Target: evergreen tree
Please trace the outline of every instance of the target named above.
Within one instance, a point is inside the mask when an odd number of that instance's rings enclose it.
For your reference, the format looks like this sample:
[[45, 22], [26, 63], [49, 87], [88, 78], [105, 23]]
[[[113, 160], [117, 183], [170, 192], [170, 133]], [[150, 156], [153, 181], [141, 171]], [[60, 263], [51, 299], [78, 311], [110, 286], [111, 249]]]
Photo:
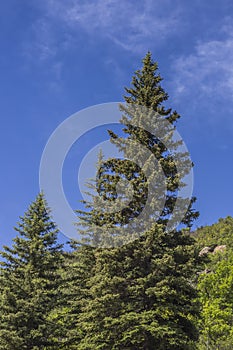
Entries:
[[[137, 114], [139, 120], [145, 118], [145, 107], [147, 111], [145, 123], [150, 124], [156, 123], [157, 119], [153, 119], [153, 113], [159, 113], [160, 117], [172, 124], [180, 117], [177, 113], [165, 108], [164, 103], [169, 97], [160, 85], [162, 79], [158, 73], [158, 66], [153, 61], [149, 52], [144, 59], [142, 69], [137, 71], [132, 81], [132, 87], [126, 90], [128, 94], [125, 98], [128, 105], [120, 107], [124, 114], [121, 121], [125, 126], [123, 131], [127, 137], [121, 137], [110, 131], [111, 140], [124, 154], [127, 160], [111, 159], [102, 162], [95, 184], [100, 195], [98, 199], [94, 194], [89, 202], [85, 202], [87, 211], [79, 211], [83, 235], [93, 244], [100, 247], [115, 246], [109, 250], [99, 248], [95, 250], [96, 264], [92, 276], [89, 281], [89, 295], [88, 302], [84, 301], [79, 318], [79, 326], [84, 336], [76, 349], [170, 349], [188, 349], [195, 348], [194, 343], [198, 336], [195, 322], [198, 312], [194, 282], [195, 271], [198, 261], [193, 239], [189, 235], [189, 228], [198, 214], [192, 208], [193, 198], [182, 221], [184, 230], [165, 230], [175, 207], [179, 189], [186, 184], [181, 180], [190, 172], [192, 166], [185, 152], [178, 154], [181, 166], [179, 172], [173, 158], [173, 152], [179, 148], [180, 143], [173, 139], [171, 129], [161, 130], [169, 148], [157, 137], [146, 130], [143, 123], [136, 126], [132, 124], [131, 117]], [[156, 158], [165, 173], [167, 192], [162, 212], [158, 216], [158, 209], [161, 197], [155, 186], [160, 186], [160, 177], [146, 176], [138, 166], [133, 155], [135, 151], [127, 141], [135, 141], [150, 151], [152, 158]], [[149, 215], [140, 219], [134, 226], [134, 219], [140, 216], [147, 202], [149, 185], [154, 189], [155, 197], [150, 203]], [[133, 190], [133, 196], [130, 201], [122, 195], [121, 184], [125, 180], [129, 181]], [[117, 236], [121, 228], [132, 233], [133, 228], [135, 234], [133, 241], [127, 243], [127, 237]], [[106, 212], [101, 200], [109, 200], [111, 209]], [[122, 196], [125, 209], [116, 210], [119, 205], [118, 199]], [[188, 203], [185, 197], [177, 210], [178, 216], [183, 209], [183, 202]], [[150, 167], [151, 157], [147, 157], [144, 169]], [[144, 158], [139, 148], [137, 159]], [[151, 225], [147, 229], [147, 219]]]
[[60, 286], [61, 280], [59, 269], [62, 263], [62, 246], [57, 244], [57, 235], [58, 231], [55, 225], [50, 218], [48, 209], [43, 195], [39, 194], [20, 221], [16, 230], [18, 234], [13, 240], [13, 247], [4, 246], [4, 250], [1, 253], [2, 259], [0, 273], [0, 349], [8, 350], [23, 350], [56, 349], [59, 347], [56, 337], [59, 326], [50, 319], [51, 312], [56, 308], [59, 299], [58, 288]]
[[84, 300], [79, 317], [79, 330], [84, 335], [75, 348], [80, 350], [89, 349], [111, 349], [118, 350], [122, 349], [163, 350], [194, 349], [198, 337], [198, 333], [195, 325], [197, 320], [198, 310], [198, 303], [194, 301], [197, 295], [193, 286], [196, 262], [193, 241], [190, 236], [181, 232], [165, 233], [161, 225], [155, 225], [151, 230], [138, 240], [118, 248], [108, 250], [95, 249], [96, 261], [94, 274], [88, 282], [89, 290], [89, 298]]
[[[87, 211], [79, 210], [79, 221], [84, 240], [89, 241], [96, 246], [119, 246], [130, 238], [132, 240], [139, 237], [144, 230], [155, 222], [174, 228], [180, 223], [185, 227], [191, 227], [192, 223], [200, 214], [191, 208], [196, 199], [183, 198], [179, 195], [179, 191], [186, 186], [184, 179], [190, 172], [193, 165], [190, 160], [188, 154], [182, 150], [182, 141], [174, 139], [175, 125], [180, 116], [170, 108], [165, 108], [165, 103], [169, 97], [161, 86], [161, 77], [158, 71], [158, 64], [153, 61], [149, 52], [143, 60], [143, 67], [134, 74], [132, 81], [132, 88], [125, 88], [128, 95], [124, 97], [127, 105], [119, 105], [123, 115], [120, 121], [124, 126], [123, 131], [124, 135], [120, 137], [112, 131], [108, 131], [112, 142], [122, 153], [125, 159], [109, 159], [105, 161], [101, 155], [98, 164], [98, 173], [94, 184], [99, 195], [90, 194], [91, 198], [90, 202], [84, 201]], [[152, 172], [155, 161], [159, 162], [157, 168]], [[123, 185], [127, 182], [128, 193]], [[162, 184], [165, 180], [165, 192]], [[145, 157], [145, 150], [149, 151]]]
[[54, 321], [58, 322], [61, 326], [60, 340], [62, 338], [61, 345], [62, 343], [62, 349], [67, 350], [77, 349], [77, 346], [83, 337], [83, 333], [79, 325], [79, 320], [83, 304], [90, 302], [90, 296], [88, 286], [88, 281], [93, 275], [93, 269], [95, 265], [95, 261], [94, 248], [87, 246], [77, 244], [74, 242], [69, 242], [72, 248], [72, 252], [65, 252], [64, 255], [65, 259], [62, 271], [62, 276], [63, 282], [61, 288], [62, 301], [58, 306], [54, 314]]

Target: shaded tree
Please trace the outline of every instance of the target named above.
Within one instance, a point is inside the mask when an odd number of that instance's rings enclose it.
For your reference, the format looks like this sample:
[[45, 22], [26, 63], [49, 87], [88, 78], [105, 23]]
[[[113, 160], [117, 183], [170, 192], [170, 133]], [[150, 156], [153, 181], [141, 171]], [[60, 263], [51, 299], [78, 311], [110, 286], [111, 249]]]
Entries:
[[20, 218], [20, 222], [16, 228], [18, 235], [14, 238], [12, 247], [4, 246], [4, 250], [0, 253], [3, 259], [1, 262], [0, 277], [0, 349], [19, 350], [25, 349], [29, 350], [44, 349], [58, 349], [58, 340], [56, 336], [59, 326], [50, 319], [51, 313], [57, 306], [60, 297], [58, 290], [61, 282], [61, 278], [59, 270], [62, 263], [62, 245], [57, 244], [57, 235], [58, 231], [54, 222], [50, 219], [48, 207], [42, 194], [39, 194], [36, 199], [29, 207], [24, 216]]

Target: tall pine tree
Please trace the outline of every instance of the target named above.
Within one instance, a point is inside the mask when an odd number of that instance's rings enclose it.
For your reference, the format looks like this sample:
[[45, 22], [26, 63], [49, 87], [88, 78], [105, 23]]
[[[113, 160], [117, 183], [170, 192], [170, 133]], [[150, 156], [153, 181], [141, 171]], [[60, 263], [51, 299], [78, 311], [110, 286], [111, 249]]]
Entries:
[[[183, 142], [175, 138], [175, 125], [180, 116], [170, 108], [165, 108], [165, 103], [168, 99], [168, 95], [161, 86], [162, 79], [158, 71], [158, 64], [153, 61], [149, 52], [143, 60], [143, 66], [141, 70], [136, 71], [130, 88], [126, 88], [127, 96], [124, 96], [127, 105], [121, 104], [122, 117], [120, 121], [124, 126], [123, 131], [123, 136], [116, 135], [113, 131], [109, 131], [111, 141], [123, 155], [124, 159], [104, 159], [100, 157], [98, 164], [98, 173], [94, 184], [99, 195], [91, 194], [91, 202], [84, 202], [88, 210], [78, 210], [81, 232], [85, 240], [89, 240], [95, 246], [118, 246], [130, 239], [138, 238], [145, 229], [156, 222], [173, 228], [180, 223], [185, 227], [191, 227], [193, 221], [198, 217], [198, 213], [192, 208], [195, 198], [186, 198], [180, 195], [180, 190], [187, 185], [183, 179], [191, 172], [192, 166], [188, 153], [182, 148]], [[153, 167], [157, 167], [152, 171]]]
[[19, 234], [14, 238], [12, 247], [5, 246], [1, 254], [2, 257], [0, 275], [0, 349], [9, 350], [26, 350], [55, 349], [59, 348], [56, 336], [58, 332], [58, 324], [54, 323], [50, 316], [53, 310], [57, 307], [60, 296], [59, 297], [58, 289], [61, 283], [61, 278], [59, 270], [62, 264], [62, 246], [57, 243], [57, 235], [58, 231], [54, 223], [50, 218], [48, 209], [43, 195], [39, 194], [20, 221], [16, 230]]
[[[98, 248], [95, 252], [96, 262], [94, 272], [88, 281], [89, 291], [88, 301], [83, 303], [79, 317], [79, 328], [83, 335], [82, 339], [77, 345], [77, 349], [122, 349], [167, 350], [194, 349], [198, 334], [195, 323], [199, 310], [196, 302], [195, 275], [198, 262], [198, 255], [193, 240], [189, 235], [189, 228], [198, 215], [192, 208], [193, 198], [182, 221], [184, 229], [165, 230], [177, 201], [176, 197], [180, 188], [185, 185], [182, 180], [190, 171], [192, 166], [186, 153], [181, 153], [179, 158], [182, 166], [179, 172], [174, 162], [172, 151], [177, 150], [179, 145], [168, 132], [167, 143], [171, 146], [168, 150], [163, 142], [142, 127], [131, 124], [132, 109], [140, 114], [140, 118], [145, 117], [142, 107], [153, 113], [157, 113], [171, 124], [175, 124], [180, 115], [165, 107], [164, 103], [169, 98], [161, 86], [162, 79], [158, 73], [157, 63], [153, 62], [149, 52], [143, 60], [143, 67], [135, 73], [132, 82], [132, 87], [126, 90], [128, 94], [125, 98], [128, 106], [120, 106], [124, 114], [121, 121], [125, 125], [124, 132], [127, 137], [120, 137], [110, 131], [111, 140], [125, 155], [128, 160], [135, 150], [126, 141], [133, 140], [147, 148], [158, 161], [165, 175], [167, 192], [163, 209], [158, 218], [156, 211], [158, 203], [156, 198], [151, 202], [149, 220], [149, 229], [143, 229], [143, 220], [134, 228], [141, 235], [131, 242], [119, 241], [127, 244], [118, 248], [115, 239], [120, 228], [134, 227], [134, 220], [142, 211], [147, 200], [149, 180], [141, 171], [135, 162], [110, 159], [103, 161], [96, 182], [97, 191], [104, 200], [108, 199], [114, 210], [106, 212], [98, 205], [102, 201], [93, 196], [90, 202], [86, 203], [87, 211], [78, 211], [81, 224], [86, 228], [82, 232], [91, 242], [98, 246], [108, 246], [108, 242], [116, 247], [109, 250]], [[131, 181], [134, 193], [133, 198], [123, 210], [116, 211], [120, 179]], [[150, 166], [148, 157], [146, 167]], [[142, 155], [139, 149], [138, 158]], [[181, 208], [183, 203], [179, 201]]]

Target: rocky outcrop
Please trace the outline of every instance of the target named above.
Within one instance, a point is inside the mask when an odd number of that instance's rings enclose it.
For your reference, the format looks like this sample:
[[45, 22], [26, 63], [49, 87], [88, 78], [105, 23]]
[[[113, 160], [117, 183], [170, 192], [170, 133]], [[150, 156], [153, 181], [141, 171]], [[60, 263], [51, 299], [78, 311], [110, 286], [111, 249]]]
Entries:
[[207, 254], [210, 253], [211, 248], [209, 247], [205, 247], [199, 252], [199, 256], [202, 256]]
[[226, 249], [226, 245], [218, 245], [220, 246], [208, 247], [204, 247], [199, 253], [199, 255], [200, 257], [210, 253], [213, 254], [215, 254], [219, 252], [224, 252]]
[[214, 254], [220, 252], [224, 252], [226, 249], [226, 245], [219, 245], [221, 246], [216, 246], [213, 252]]

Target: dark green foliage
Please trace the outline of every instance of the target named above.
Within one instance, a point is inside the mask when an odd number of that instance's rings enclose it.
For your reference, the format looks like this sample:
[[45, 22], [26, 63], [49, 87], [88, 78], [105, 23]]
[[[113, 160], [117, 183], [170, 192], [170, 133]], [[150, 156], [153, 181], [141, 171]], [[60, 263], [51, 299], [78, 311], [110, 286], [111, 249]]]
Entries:
[[39, 194], [35, 201], [30, 206], [15, 230], [19, 233], [14, 240], [12, 248], [5, 246], [1, 254], [2, 258], [0, 274], [0, 349], [8, 350], [22, 350], [57, 349], [57, 343], [55, 339], [57, 328], [57, 324], [50, 321], [50, 313], [57, 307], [59, 296], [57, 291], [61, 282], [61, 278], [58, 270], [62, 263], [62, 254], [61, 250], [62, 246], [57, 244], [57, 230], [55, 225], [50, 219], [43, 195]]
[[[142, 69], [135, 72], [131, 87], [126, 89], [126, 106], [121, 106], [124, 137], [109, 132], [112, 141], [124, 155], [124, 159], [109, 159], [105, 161], [100, 153], [96, 181], [88, 186], [96, 187], [99, 197], [91, 195], [91, 202], [85, 202], [87, 211], [79, 211], [84, 241], [76, 243], [72, 242], [72, 252], [64, 252], [57, 242], [57, 230], [50, 218], [43, 195], [39, 195], [22, 218], [17, 229], [18, 233], [12, 248], [6, 247], [1, 254], [3, 259], [0, 275], [0, 350], [56, 350], [175, 350], [204, 349], [208, 340], [209, 349], [229, 349], [232, 338], [232, 256], [230, 250], [211, 259], [213, 275], [198, 274], [201, 270], [198, 254], [205, 240], [205, 228], [198, 230], [196, 247], [190, 233], [190, 227], [198, 214], [192, 207], [193, 198], [179, 228], [169, 231], [165, 229], [173, 211], [179, 190], [185, 185], [182, 181], [192, 168], [187, 152], [181, 152], [178, 156], [181, 166], [178, 170], [173, 158], [174, 152], [180, 147], [180, 142], [176, 142], [166, 128], [162, 130], [170, 149], [157, 137], [143, 128], [143, 124], [137, 127], [131, 124], [131, 108], [138, 113], [143, 122], [154, 125], [153, 113], [159, 113], [160, 117], [174, 125], [180, 116], [166, 107], [168, 96], [162, 87], [157, 65], [148, 53], [144, 59]], [[161, 200], [158, 190], [160, 178], [143, 172], [133, 156], [134, 151], [127, 141], [136, 141], [140, 146], [136, 160], [145, 159], [145, 170], [151, 167], [151, 158], [143, 158], [143, 147], [150, 151], [152, 158], [156, 158], [165, 175], [167, 192], [162, 212], [158, 215], [158, 206]], [[232, 247], [230, 241], [231, 217], [218, 227], [218, 233], [223, 231], [221, 240], [218, 234], [212, 232], [207, 245], [226, 244]], [[143, 217], [134, 225], [134, 219], [140, 216], [148, 200], [149, 184], [155, 193], [147, 218]], [[129, 193], [124, 193], [124, 181], [130, 182]], [[202, 319], [198, 323], [200, 299], [202, 307]], [[151, 110], [146, 119], [142, 107]], [[125, 229], [126, 235], [117, 236], [121, 228]], [[108, 201], [108, 213], [101, 204]], [[198, 344], [198, 330], [199, 325], [202, 338]], [[199, 275], [199, 301], [196, 287]], [[182, 200], [176, 211], [182, 211]], [[96, 246], [84, 245], [88, 242]]]
[[[124, 160], [118, 159], [111, 159], [105, 160], [101, 156], [98, 165], [99, 170], [97, 178], [93, 186], [96, 186], [99, 197], [92, 194], [90, 202], [85, 202], [87, 211], [78, 211], [80, 223], [85, 228], [82, 232], [84, 236], [84, 241], [88, 241], [97, 246], [119, 246], [126, 237], [119, 235], [120, 227], [124, 227], [124, 232], [130, 232], [137, 237], [151, 224], [157, 222], [166, 226], [172, 215], [176, 204], [176, 214], [173, 219], [175, 224], [181, 223], [185, 227], [190, 227], [199, 214], [191, 207], [196, 198], [192, 198], [189, 206], [189, 198], [178, 198], [180, 189], [186, 185], [183, 181], [184, 177], [191, 172], [192, 165], [187, 152], [181, 151], [182, 141], [173, 140], [174, 126], [179, 117], [176, 111], [165, 107], [168, 96], [161, 86], [161, 78], [158, 72], [158, 65], [153, 61], [149, 52], [143, 60], [143, 66], [141, 70], [136, 71], [133, 77], [131, 88], [126, 88], [127, 96], [125, 96], [126, 105], [119, 105], [123, 115], [120, 121], [124, 126], [123, 131], [125, 137], [121, 137], [110, 131], [111, 142], [124, 154]], [[120, 183], [128, 180], [133, 192], [132, 196], [121, 191]], [[156, 159], [161, 169], [160, 174], [157, 167], [151, 175], [149, 171]], [[148, 200], [148, 188], [154, 197], [149, 203], [148, 209], [143, 212]], [[166, 191], [161, 191], [161, 185], [165, 179]], [[136, 117], [139, 127], [131, 124]], [[164, 122], [159, 126], [157, 115]], [[184, 205], [189, 208], [181, 215]], [[108, 210], [101, 202], [108, 202]], [[149, 174], [147, 177], [138, 164]], [[134, 221], [142, 212], [143, 214], [138, 221]], [[155, 134], [148, 132], [147, 125]], [[159, 140], [160, 135], [166, 142]], [[135, 145], [139, 146], [135, 153]], [[145, 150], [149, 152], [145, 158]], [[127, 204], [121, 208], [121, 203]], [[176, 165], [179, 164], [179, 173]]]
[[[112, 143], [122, 150], [127, 157], [131, 159], [134, 150], [128, 147], [128, 141], [133, 140], [139, 142], [142, 146], [146, 147], [157, 160], [161, 167], [166, 178], [166, 188], [167, 190], [166, 199], [163, 210], [157, 222], [166, 224], [170, 218], [177, 200], [177, 191], [184, 186], [182, 179], [191, 171], [192, 165], [187, 154], [181, 152], [176, 155], [176, 163], [173, 158], [174, 153], [182, 144], [172, 138], [173, 134], [170, 128], [163, 123], [158, 127], [158, 119], [154, 118], [153, 115], [158, 115], [172, 125], [175, 124], [180, 117], [177, 112], [165, 107], [166, 102], [168, 99], [168, 95], [161, 86], [162, 79], [158, 71], [158, 64], [152, 60], [150, 52], [143, 58], [143, 66], [141, 70], [136, 71], [133, 77], [131, 87], [125, 89], [128, 94], [124, 97], [127, 104], [120, 107], [123, 113], [121, 121], [125, 126], [123, 130], [128, 139], [113, 137], [111, 139]], [[197, 218], [199, 214], [193, 210], [191, 204], [182, 221], [183, 225], [191, 226], [192, 222]], [[138, 115], [138, 119], [142, 121], [137, 128], [131, 124], [133, 110]], [[155, 183], [153, 189], [156, 198], [160, 194], [156, 187]], [[151, 204], [152, 211], [156, 212], [157, 206], [157, 202]], [[166, 144], [158, 138], [163, 135], [166, 140]], [[147, 166], [151, 167], [151, 156], [147, 161]], [[144, 127], [149, 126], [154, 133], [152, 134]], [[141, 114], [138, 110], [138, 105], [141, 108]], [[178, 163], [180, 166], [179, 173], [177, 167]], [[137, 158], [140, 158], [140, 154], [137, 154]], [[164, 130], [160, 130], [161, 126]], [[158, 177], [157, 181], [161, 180]], [[127, 173], [127, 166], [125, 170]], [[191, 200], [194, 202], [195, 198]]]
[[74, 249], [70, 252], [64, 253], [65, 259], [64, 265], [62, 273], [63, 278], [63, 282], [61, 290], [63, 301], [55, 313], [55, 319], [62, 325], [62, 348], [71, 350], [72, 349], [77, 349], [77, 346], [83, 337], [83, 332], [80, 326], [80, 315], [84, 304], [91, 303], [88, 285], [90, 279], [93, 275], [93, 269], [95, 265], [95, 260], [94, 249], [89, 246], [79, 246], [73, 241], [70, 246]]
[[192, 239], [186, 234], [181, 232], [165, 233], [160, 225], [155, 225], [151, 231], [146, 233], [141, 239], [117, 249], [105, 250], [96, 249], [96, 260], [95, 273], [88, 282], [90, 288], [89, 297], [84, 302], [79, 321], [79, 328], [83, 333], [83, 339], [77, 345], [77, 349], [142, 349], [146, 350], [183, 349], [193, 349], [198, 336], [194, 323], [198, 314], [198, 304], [193, 301], [196, 296], [192, 278], [195, 269], [196, 259]]
[[[171, 123], [175, 123], [179, 116], [176, 112], [165, 108], [163, 103], [169, 98], [160, 85], [161, 78], [157, 71], [157, 65], [152, 60], [149, 52], [143, 61], [142, 69], [136, 72], [132, 82], [132, 88], [126, 90], [128, 94], [125, 99], [129, 106], [121, 106], [123, 114], [121, 122], [125, 125], [124, 132], [126, 137], [120, 137], [110, 131], [111, 140], [124, 154], [127, 159], [133, 159], [134, 148], [127, 145], [128, 140], [134, 140], [148, 149], [158, 161], [163, 169], [166, 178], [167, 194], [164, 208], [158, 220], [156, 218], [157, 205], [160, 198], [156, 197], [156, 187], [159, 183], [159, 178], [153, 182], [142, 173], [135, 162], [110, 159], [104, 161], [100, 155], [99, 163], [100, 169], [95, 184], [100, 196], [92, 196], [90, 202], [86, 204], [87, 211], [78, 211], [84, 229], [82, 233], [94, 245], [103, 247], [114, 245], [116, 248], [106, 249], [96, 248], [95, 253], [96, 264], [92, 270], [93, 274], [87, 282], [89, 289], [89, 297], [85, 300], [80, 310], [79, 325], [83, 337], [77, 345], [77, 349], [141, 349], [150, 350], [194, 349], [198, 334], [195, 324], [198, 313], [198, 304], [196, 300], [195, 279], [198, 260], [193, 241], [189, 236], [189, 229], [165, 231], [165, 229], [175, 205], [177, 192], [182, 185], [182, 178], [190, 172], [192, 166], [186, 153], [179, 154], [182, 165], [181, 174], [177, 170], [171, 155], [161, 141], [141, 127], [135, 127], [130, 124], [131, 108], [145, 107], [159, 114]], [[139, 238], [130, 242], [123, 236], [117, 241], [119, 228], [124, 227], [126, 234], [128, 228], [134, 228], [134, 220], [144, 208], [147, 198], [147, 188], [150, 180], [155, 191], [154, 198], [150, 205], [149, 229], [143, 229], [143, 219], [135, 227], [135, 234], [140, 233]], [[126, 179], [131, 181], [133, 192], [133, 200], [122, 210], [115, 210], [120, 205], [117, 201], [122, 192], [116, 190], [120, 180]], [[189, 227], [198, 215], [192, 208], [193, 199], [182, 222], [184, 227]], [[167, 137], [171, 150], [176, 150], [178, 146], [169, 133]], [[109, 201], [111, 210], [106, 213], [101, 204], [101, 199]], [[148, 158], [144, 167], [150, 168], [150, 158]], [[139, 150], [137, 154], [138, 159], [143, 156]], [[152, 119], [146, 123], [157, 122]], [[120, 198], [124, 202], [128, 198]], [[143, 112], [140, 117], [146, 117]]]

